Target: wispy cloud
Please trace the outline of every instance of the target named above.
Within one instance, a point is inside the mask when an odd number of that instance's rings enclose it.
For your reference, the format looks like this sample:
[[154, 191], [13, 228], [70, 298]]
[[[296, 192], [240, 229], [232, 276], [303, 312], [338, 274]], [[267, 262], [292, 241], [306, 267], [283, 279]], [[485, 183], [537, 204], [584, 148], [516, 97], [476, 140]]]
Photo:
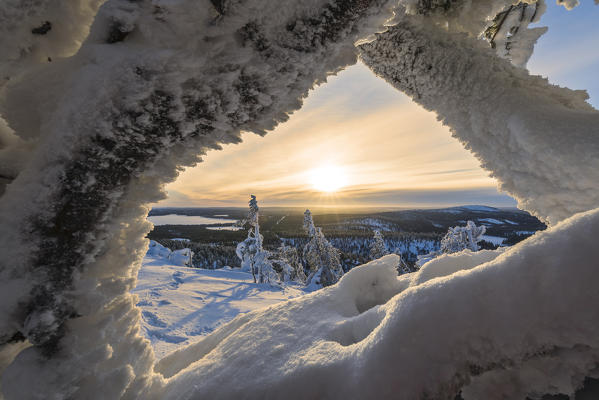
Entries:
[[[264, 137], [244, 134], [244, 143], [224, 146], [224, 150], [209, 152], [200, 165], [185, 172], [167, 190], [176, 194], [159, 205], [244, 205], [250, 193], [258, 195], [263, 204], [279, 205], [326, 204], [366, 205], [370, 202], [381, 204], [424, 201], [427, 193], [439, 203], [442, 198], [441, 193], [452, 193], [459, 189], [465, 197], [459, 202], [469, 202], [468, 191], [477, 188], [486, 192], [490, 187], [496, 196], [495, 183], [479, 166], [478, 161], [451, 136], [447, 128], [441, 125], [434, 114], [427, 112], [375, 76], [362, 65], [357, 65], [332, 78], [330, 83], [314, 91], [307, 100], [304, 108], [292, 116], [289, 121]], [[310, 170], [327, 164], [341, 166], [346, 172], [349, 185], [336, 193], [326, 194], [314, 190], [310, 183]], [[344, 90], [344, 81], [351, 87]]]
[[[441, 205], [468, 203], [513, 204], [509, 197], [499, 194], [495, 188], [496, 184], [480, 166], [478, 161], [437, 121], [435, 115], [425, 111], [369, 71], [365, 66], [359, 64], [345, 70], [311, 92], [302, 109], [264, 138], [245, 133], [243, 143], [223, 146], [223, 150], [208, 152], [203, 163], [182, 173], [178, 180], [167, 187], [170, 197], [159, 205], [245, 205], [250, 193], [258, 195], [262, 205], [416, 205], [420, 204]], [[551, 2], [541, 24], [550, 26], [549, 32], [541, 38], [529, 66], [532, 72], [548, 76], [552, 82], [576, 88], [587, 88], [597, 104], [599, 87], [594, 78], [599, 65], [596, 39], [599, 35], [599, 7], [584, 3], [569, 12]], [[348, 185], [337, 193], [328, 194], [315, 191], [310, 183], [310, 170], [326, 164], [342, 166], [348, 177]]]

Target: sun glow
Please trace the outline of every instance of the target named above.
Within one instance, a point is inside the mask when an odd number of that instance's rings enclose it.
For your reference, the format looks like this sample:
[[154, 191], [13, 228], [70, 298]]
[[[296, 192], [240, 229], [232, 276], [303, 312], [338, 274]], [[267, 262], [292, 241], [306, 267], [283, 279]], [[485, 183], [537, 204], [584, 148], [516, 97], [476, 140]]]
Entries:
[[342, 188], [348, 184], [348, 179], [346, 171], [340, 167], [332, 165], [327, 165], [313, 169], [310, 173], [310, 182], [314, 189], [318, 191], [329, 193], [335, 192]]

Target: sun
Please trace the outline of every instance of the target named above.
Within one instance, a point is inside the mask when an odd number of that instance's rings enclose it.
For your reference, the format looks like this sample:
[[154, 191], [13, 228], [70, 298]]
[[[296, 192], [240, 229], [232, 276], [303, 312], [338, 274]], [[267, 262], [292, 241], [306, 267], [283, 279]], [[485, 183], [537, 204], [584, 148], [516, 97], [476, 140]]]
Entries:
[[310, 171], [310, 182], [314, 189], [322, 192], [331, 193], [337, 191], [348, 184], [347, 172], [342, 167], [331, 165], [326, 165], [314, 169]]

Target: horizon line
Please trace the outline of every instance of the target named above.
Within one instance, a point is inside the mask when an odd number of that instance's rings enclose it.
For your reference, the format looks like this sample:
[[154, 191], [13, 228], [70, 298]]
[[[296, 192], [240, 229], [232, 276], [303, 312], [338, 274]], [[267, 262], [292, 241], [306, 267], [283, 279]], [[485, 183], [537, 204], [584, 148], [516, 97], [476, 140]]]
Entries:
[[[463, 203], [465, 204], [446, 205], [448, 204], [428, 205], [402, 205], [404, 206], [396, 205], [341, 205], [337, 204], [333, 205], [309, 205], [305, 206], [297, 205], [260, 205], [260, 208], [296, 208], [300, 209], [311, 208], [378, 208], [407, 209], [438, 209], [453, 208], [478, 207], [486, 207], [500, 209], [520, 209], [515, 205], [499, 205], [475, 203]], [[234, 205], [228, 206], [220, 205], [216, 206], [204, 205], [192, 205], [184, 206], [179, 205], [175, 206], [152, 206], [151, 209], [172, 209], [195, 208], [221, 208], [225, 209], [238, 208], [243, 209], [249, 207], [246, 205]]]

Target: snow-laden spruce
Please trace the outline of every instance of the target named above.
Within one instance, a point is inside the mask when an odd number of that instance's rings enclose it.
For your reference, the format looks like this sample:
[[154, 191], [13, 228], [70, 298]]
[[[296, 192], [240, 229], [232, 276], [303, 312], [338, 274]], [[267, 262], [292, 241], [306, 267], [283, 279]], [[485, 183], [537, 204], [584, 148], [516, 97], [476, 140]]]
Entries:
[[236, 249], [236, 253], [241, 262], [241, 270], [251, 272], [255, 283], [270, 283], [277, 281], [277, 275], [270, 259], [270, 254], [267, 250], [263, 248], [263, 237], [260, 233], [259, 216], [259, 209], [256, 197], [255, 195], [251, 195], [247, 220], [249, 226], [247, 238], [238, 244]]
[[294, 281], [302, 284], [306, 283], [307, 277], [305, 274], [304, 267], [302, 263], [298, 252], [296, 248], [292, 246], [288, 246], [283, 243], [276, 251], [273, 257], [272, 262], [276, 271], [278, 271], [281, 282], [287, 282]]
[[310, 210], [306, 210], [304, 214], [303, 226], [309, 238], [303, 250], [303, 257], [310, 272], [306, 280], [309, 286], [320, 287], [325, 287], [335, 284], [343, 274], [343, 270], [341, 266], [339, 252], [326, 238], [323, 233], [321, 228], [315, 226]]
[[[4, 356], [0, 367], [11, 364], [3, 374], [1, 389], [7, 398], [47, 397], [48, 392], [60, 397], [142, 398], [160, 378], [152, 373], [153, 355], [150, 346], [139, 334], [139, 312], [129, 291], [135, 285], [136, 274], [147, 244], [147, 205], [164, 197], [163, 184], [176, 178], [181, 166], [196, 164], [207, 150], [220, 148], [220, 144], [239, 142], [241, 130], [263, 134], [288, 118], [288, 114], [299, 108], [309, 89], [356, 60], [355, 41], [381, 28], [391, 14], [386, 0], [350, 1], [271, 2], [266, 0], [234, 1], [185, 0], [174, 2], [108, 0], [98, 9], [89, 34], [75, 55], [27, 67], [29, 58], [15, 59], [9, 71], [18, 71], [1, 87], [0, 112], [16, 135], [29, 143], [20, 163], [11, 165], [10, 184], [0, 199], [0, 234], [1, 271], [0, 342], [10, 355], [23, 339], [34, 345], [20, 352], [15, 360]], [[29, 25], [31, 12], [2, 12], [2, 24]], [[4, 51], [12, 45], [29, 48], [29, 39], [15, 35], [16, 44], [3, 39], [0, 55], [3, 59], [17, 53]], [[57, 13], [67, 0], [35, 2], [30, 8], [48, 7]], [[62, 24], [86, 23], [70, 13], [61, 13]], [[10, 11], [20, 8], [21, 1], [2, 2]], [[11, 160], [12, 147], [4, 148], [2, 160]], [[39, 40], [55, 41], [54, 28]]]
[[373, 241], [370, 247], [370, 258], [373, 260], [381, 258], [389, 253], [384, 242], [383, 236], [379, 230], [375, 230], [373, 234]]
[[478, 226], [472, 221], [467, 221], [466, 226], [461, 226], [451, 227], [441, 241], [441, 246], [440, 253], [453, 253], [463, 251], [463, 250], [478, 251], [480, 248], [478, 244], [482, 239], [483, 236], [486, 231], [486, 227], [484, 225]]
[[[597, 299], [599, 218], [598, 199], [599, 113], [585, 102], [586, 93], [555, 87], [502, 59], [480, 39], [497, 15], [515, 3], [511, 0], [450, 1], [320, 0], [218, 0], [143, 1], [107, 0], [93, 17], [99, 1], [44, 0], [29, 2], [11, 0], [0, 3], [0, 70], [2, 77], [0, 100], [0, 185], [7, 187], [0, 199], [0, 345], [1, 391], [6, 399], [55, 398], [93, 399], [279, 397], [336, 397], [453, 398], [459, 390], [466, 399], [537, 397], [544, 393], [572, 393], [586, 376], [594, 376], [599, 358]], [[548, 220], [554, 226], [505, 251], [444, 255], [424, 266], [420, 273], [399, 276], [384, 258], [380, 268], [356, 268], [337, 284], [316, 293], [263, 311], [246, 314], [154, 370], [154, 357], [149, 343], [139, 335], [140, 314], [130, 293], [148, 240], [147, 204], [162, 198], [164, 183], [174, 180], [181, 166], [194, 165], [206, 151], [239, 141], [242, 129], [263, 135], [299, 108], [309, 89], [356, 60], [358, 50], [367, 64], [396, 87], [436, 113], [524, 208]], [[423, 273], [431, 268], [445, 276], [424, 282]], [[397, 15], [387, 33], [384, 24], [393, 8]], [[532, 45], [531, 35], [524, 35], [519, 52]], [[571, 8], [578, 1], [561, 2]]]

